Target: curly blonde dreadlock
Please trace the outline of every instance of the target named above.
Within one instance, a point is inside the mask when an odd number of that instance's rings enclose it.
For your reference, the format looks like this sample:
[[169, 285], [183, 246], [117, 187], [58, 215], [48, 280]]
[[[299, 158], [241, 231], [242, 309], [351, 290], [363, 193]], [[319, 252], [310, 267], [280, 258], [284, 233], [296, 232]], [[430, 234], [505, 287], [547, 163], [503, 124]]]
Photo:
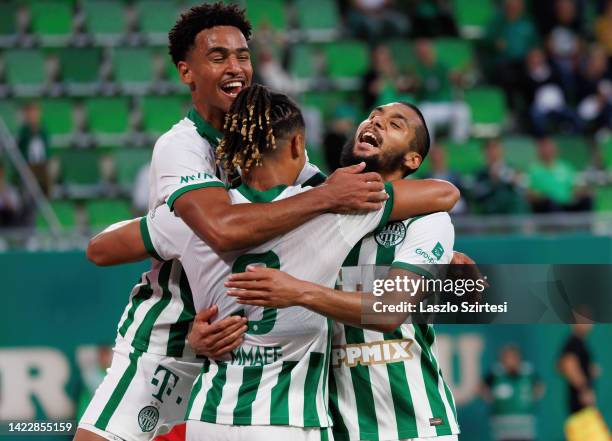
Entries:
[[252, 166], [260, 166], [264, 152], [275, 150], [277, 145], [276, 140], [282, 138], [298, 129], [304, 129], [304, 122], [301, 112], [295, 103], [285, 95], [272, 92], [264, 86], [255, 84], [244, 89], [238, 94], [225, 118], [223, 138], [218, 146], [216, 151], [218, 160], [222, 166], [230, 175], [235, 174], [238, 168], [244, 173], [248, 173]]

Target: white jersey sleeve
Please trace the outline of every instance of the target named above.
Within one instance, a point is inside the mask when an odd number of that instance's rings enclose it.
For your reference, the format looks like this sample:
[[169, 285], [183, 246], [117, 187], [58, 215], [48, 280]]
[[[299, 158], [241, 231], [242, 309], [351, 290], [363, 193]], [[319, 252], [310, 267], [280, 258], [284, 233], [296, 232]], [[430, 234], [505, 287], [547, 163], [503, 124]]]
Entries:
[[178, 217], [177, 218], [167, 205], [162, 205], [152, 210], [145, 217], [141, 218], [141, 232], [142, 238], [148, 253], [153, 257], [159, 260], [181, 259], [184, 251], [194, 234], [188, 226]]
[[347, 243], [355, 244], [364, 236], [373, 231], [383, 227], [388, 221], [393, 208], [394, 199], [393, 196], [393, 187], [389, 181], [385, 185], [385, 190], [389, 196], [381, 209], [363, 214], [339, 215], [340, 221], [340, 228]]
[[208, 187], [225, 187], [224, 183], [216, 175], [216, 163], [210, 146], [202, 146], [206, 141], [199, 139], [194, 143], [193, 133], [184, 131], [176, 133], [168, 134], [160, 137], [155, 146], [153, 153], [151, 173], [151, 181], [155, 180], [154, 186], [158, 189], [158, 194], [167, 203], [171, 210], [177, 198], [188, 191]]
[[440, 212], [416, 218], [406, 221], [407, 231], [406, 238], [396, 251], [392, 267], [404, 269], [426, 277], [433, 278], [441, 275], [439, 269], [443, 269], [439, 265], [450, 264], [452, 259], [455, 235], [454, 228], [450, 217], [447, 212]]

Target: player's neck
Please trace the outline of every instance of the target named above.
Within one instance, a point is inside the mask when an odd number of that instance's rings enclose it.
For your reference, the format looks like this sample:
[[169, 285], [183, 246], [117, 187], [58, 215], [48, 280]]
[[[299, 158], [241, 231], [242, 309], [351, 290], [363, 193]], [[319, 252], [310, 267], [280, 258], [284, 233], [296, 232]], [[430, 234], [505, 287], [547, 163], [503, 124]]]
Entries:
[[396, 171], [380, 172], [379, 172], [384, 182], [390, 182], [403, 179], [404, 173], [402, 170], [394, 170]]
[[209, 124], [219, 131], [223, 131], [224, 120], [225, 118], [225, 113], [219, 109], [203, 105], [193, 100], [194, 107], [201, 118], [205, 120]]
[[246, 185], [256, 190], [263, 191], [281, 185], [292, 186], [297, 178], [297, 174], [293, 172], [290, 168], [279, 166], [272, 161], [269, 161], [268, 165], [264, 164], [252, 168], [249, 173], [243, 176], [243, 179]]

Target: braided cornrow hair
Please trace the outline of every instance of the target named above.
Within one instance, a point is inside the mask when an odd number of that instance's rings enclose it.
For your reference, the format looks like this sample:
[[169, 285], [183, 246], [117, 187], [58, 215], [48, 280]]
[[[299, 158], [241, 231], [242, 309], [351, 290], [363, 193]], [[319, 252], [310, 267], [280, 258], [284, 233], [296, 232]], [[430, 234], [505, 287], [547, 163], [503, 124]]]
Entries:
[[304, 119], [297, 105], [286, 95], [273, 92], [261, 85], [255, 84], [242, 90], [235, 99], [225, 117], [224, 130], [224, 136], [217, 148], [217, 158], [221, 165], [230, 175], [234, 175], [239, 167], [241, 173], [248, 173], [251, 167], [260, 165], [265, 152], [276, 150], [278, 139], [283, 139], [286, 135], [294, 133], [295, 129], [304, 129]]

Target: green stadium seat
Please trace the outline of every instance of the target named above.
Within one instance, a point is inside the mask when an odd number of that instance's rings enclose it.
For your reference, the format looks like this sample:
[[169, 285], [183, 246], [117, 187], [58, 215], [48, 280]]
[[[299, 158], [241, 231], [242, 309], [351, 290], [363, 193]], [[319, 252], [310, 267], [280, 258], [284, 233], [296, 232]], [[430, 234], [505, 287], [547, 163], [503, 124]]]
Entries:
[[478, 38], [482, 36], [486, 27], [493, 17], [495, 10], [495, 6], [493, 0], [454, 0], [454, 15], [462, 36], [466, 38]]
[[28, 96], [36, 96], [40, 94], [43, 88], [46, 79], [45, 62], [44, 57], [41, 51], [33, 49], [15, 49], [11, 50], [7, 50], [4, 55], [6, 75], [7, 83], [12, 86], [17, 95]]
[[336, 33], [340, 22], [336, 2], [332, 0], [297, 0], [295, 4], [297, 15], [297, 20], [299, 25], [302, 30], [308, 32], [310, 40], [319, 38], [324, 39], [333, 37]]
[[115, 80], [121, 84], [128, 92], [143, 92], [150, 86], [150, 82], [153, 81], [153, 58], [151, 50], [143, 48], [114, 48], [112, 56], [112, 61]]
[[54, 146], [64, 146], [68, 144], [69, 136], [73, 131], [73, 108], [72, 101], [68, 99], [58, 98], [46, 99], [40, 102], [42, 118], [43, 124], [51, 136], [51, 144]]
[[117, 182], [123, 189], [131, 189], [138, 173], [143, 166], [151, 161], [152, 150], [142, 148], [127, 148], [117, 150], [114, 154], [114, 159]]
[[303, 94], [301, 100], [301, 106], [315, 108], [319, 110], [325, 120], [332, 118], [337, 107], [341, 104], [346, 104], [354, 101], [351, 96], [350, 92], [336, 91], [311, 91]]
[[577, 170], [583, 170], [589, 166], [591, 162], [592, 155], [590, 146], [583, 137], [575, 136], [562, 136], [554, 138], [557, 146], [560, 158], [568, 162]]
[[291, 52], [291, 59], [289, 69], [292, 75], [298, 78], [312, 78], [315, 74], [315, 65], [314, 58], [317, 50], [317, 46], [305, 43], [294, 46]]
[[388, 41], [387, 45], [393, 57], [393, 59], [399, 69], [406, 70], [412, 70], [414, 67], [416, 58], [414, 54], [414, 50], [413, 46], [408, 39], [396, 39]]
[[3, 46], [11, 46], [17, 31], [16, 14], [17, 16], [17, 5], [14, 1], [9, 0], [0, 2], [0, 44]]
[[504, 138], [502, 142], [505, 159], [508, 165], [517, 170], [523, 172], [527, 172], [531, 164], [537, 159], [536, 148], [533, 138], [515, 136], [513, 137]]
[[72, 32], [72, 21], [73, 15], [72, 10], [72, 6], [69, 2], [58, 0], [39, 0], [30, 2], [30, 8], [32, 23], [32, 30], [41, 37], [43, 44], [48, 45], [62, 45], [66, 43]]
[[124, 97], [98, 97], [89, 99], [85, 101], [85, 107], [90, 131], [95, 134], [123, 134], [129, 129], [129, 105], [128, 98]]
[[325, 50], [329, 74], [333, 78], [361, 77], [367, 71], [369, 64], [369, 52], [366, 44], [358, 41], [345, 41], [341, 42], [336, 42], [325, 45]]
[[[75, 227], [77, 222], [76, 207], [74, 203], [69, 201], [51, 201], [50, 205], [58, 219], [61, 226], [66, 229], [71, 229]], [[35, 223], [38, 230], [48, 230], [49, 227], [45, 219], [39, 211], [36, 217]]]
[[468, 175], [475, 173], [483, 167], [485, 163], [481, 145], [481, 141], [473, 139], [461, 144], [448, 142], [446, 148], [449, 169], [455, 172]]
[[254, 29], [257, 30], [263, 27], [269, 27], [275, 30], [282, 31], [287, 30], [287, 21], [285, 13], [285, 2], [282, 0], [247, 0], [245, 1], [247, 15]]
[[19, 110], [17, 105], [12, 101], [3, 98], [0, 102], [0, 117], [10, 132], [14, 135], [16, 134], [18, 127], [18, 114]]
[[504, 95], [498, 88], [490, 87], [480, 87], [465, 91], [465, 100], [471, 111], [471, 117], [474, 134], [478, 136], [494, 136], [498, 134], [506, 119], [507, 110]]
[[[600, 148], [602, 158], [604, 167], [609, 170], [612, 169], [612, 136], [609, 136], [601, 143]], [[0, 112], [1, 115], [1, 109]]]
[[126, 201], [118, 199], [97, 199], [86, 201], [85, 208], [89, 221], [90, 228], [99, 229], [104, 228], [116, 222], [132, 218], [133, 216], [130, 210], [130, 206]]
[[321, 146], [308, 146], [307, 150], [309, 162], [317, 166], [325, 173], [328, 169], [327, 164]]
[[595, 195], [594, 200], [595, 210], [599, 212], [612, 212], [612, 187], [608, 186], [606, 187], [597, 187], [595, 190]]
[[164, 133], [184, 116], [185, 112], [183, 105], [184, 100], [180, 97], [176, 96], [148, 96], [143, 98], [141, 104], [143, 128], [146, 132], [153, 133]]
[[63, 184], [70, 186], [90, 186], [98, 184], [100, 180], [99, 153], [94, 149], [66, 149], [60, 152], [59, 151], [61, 175]]
[[462, 70], [468, 68], [473, 64], [474, 56], [472, 46], [469, 41], [453, 38], [442, 38], [434, 40], [434, 45], [437, 54], [438, 60], [445, 64], [450, 70]]
[[122, 2], [111, 0], [84, 0], [83, 5], [86, 27], [89, 33], [93, 34], [95, 41], [99, 44], [116, 44], [120, 39], [126, 28], [126, 18], [124, 12], [124, 6]]
[[167, 36], [169, 31], [175, 23], [178, 13], [178, 9], [176, 3], [168, 0], [140, 0], [135, 3], [135, 7], [139, 17], [140, 28], [141, 32], [148, 34], [148, 38], [151, 43], [158, 44], [167, 43]]
[[71, 91], [76, 94], [88, 93], [86, 91], [93, 91], [93, 88], [98, 81], [99, 72], [102, 61], [102, 54], [100, 48], [64, 48], [59, 52], [58, 57], [60, 62], [62, 79], [67, 83]]

